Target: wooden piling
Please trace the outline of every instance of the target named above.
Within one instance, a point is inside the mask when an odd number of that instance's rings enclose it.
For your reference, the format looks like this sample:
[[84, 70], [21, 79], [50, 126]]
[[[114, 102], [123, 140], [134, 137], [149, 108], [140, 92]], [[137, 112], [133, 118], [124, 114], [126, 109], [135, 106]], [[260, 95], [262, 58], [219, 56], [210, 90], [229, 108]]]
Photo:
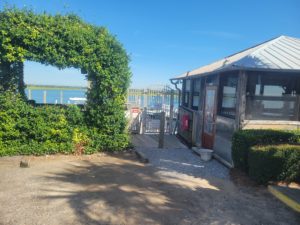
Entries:
[[31, 100], [32, 100], [32, 94], [31, 89], [28, 89], [28, 99]]
[[43, 94], [43, 103], [46, 104], [47, 102], [47, 91], [44, 91]]
[[63, 104], [63, 90], [61, 90], [60, 93], [60, 104]]

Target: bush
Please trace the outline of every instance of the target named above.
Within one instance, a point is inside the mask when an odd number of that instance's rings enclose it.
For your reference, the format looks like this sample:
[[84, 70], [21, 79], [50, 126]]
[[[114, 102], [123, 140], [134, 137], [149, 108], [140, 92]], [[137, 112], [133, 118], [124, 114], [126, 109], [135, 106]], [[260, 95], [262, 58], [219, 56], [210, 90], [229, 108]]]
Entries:
[[300, 131], [292, 131], [270, 130], [242, 130], [234, 133], [232, 140], [232, 156], [235, 167], [244, 171], [248, 173], [248, 156], [249, 150], [252, 146], [256, 145], [271, 144], [281, 144], [286, 143], [295, 144], [300, 143]]
[[113, 135], [109, 135], [101, 133], [100, 129], [95, 128], [88, 131], [90, 140], [90, 141], [87, 147], [86, 153], [90, 154], [95, 152], [98, 151], [119, 151], [123, 149], [125, 149], [129, 147], [129, 136], [127, 133], [119, 134], [117, 133]]
[[80, 126], [84, 124], [85, 124], [83, 111], [76, 105], [68, 105], [66, 109], [66, 116], [67, 120], [71, 126]]
[[89, 154], [99, 151], [117, 151], [127, 148], [129, 144], [129, 135], [125, 133], [121, 133], [117, 129], [112, 135], [108, 135], [98, 128], [92, 127], [88, 127], [85, 122], [84, 114], [80, 108], [76, 106], [61, 107], [57, 106], [43, 106], [35, 107], [23, 101], [20, 95], [8, 91], [0, 93], [0, 156], [9, 155], [39, 155], [61, 153], [67, 154], [71, 153], [82, 154], [82, 153]]
[[[1, 33], [0, 38], [0, 89], [6, 91], [11, 90], [15, 93], [24, 93], [23, 68], [23, 63], [26, 59], [44, 64], [55, 66], [60, 69], [73, 67], [81, 70], [82, 72], [90, 82], [90, 86], [87, 91], [87, 96], [86, 108], [84, 112], [87, 125], [98, 128], [102, 134], [111, 135], [121, 135], [125, 132], [126, 122], [124, 112], [125, 97], [130, 83], [131, 74], [129, 66], [130, 59], [122, 45], [105, 27], [101, 27], [86, 23], [80, 18], [74, 14], [60, 15], [52, 15], [45, 12], [41, 14], [34, 13], [32, 10], [23, 9], [23, 11], [13, 7], [0, 10], [0, 29]], [[78, 124], [82, 116], [73, 114], [72, 123]], [[74, 107], [69, 110], [76, 110]]]
[[67, 120], [65, 110], [61, 108], [48, 106], [36, 108], [22, 100], [21, 96], [10, 92], [6, 92], [0, 94], [0, 140], [1, 146], [0, 156], [7, 155], [37, 155], [59, 153], [57, 152], [66, 153], [72, 152], [72, 129]]
[[300, 181], [300, 145], [290, 145], [287, 144], [283, 145], [279, 145], [257, 146], [250, 147], [248, 163], [249, 167], [249, 175], [252, 179], [261, 184], [265, 184], [271, 181], [289, 181], [287, 182], [296, 181]]

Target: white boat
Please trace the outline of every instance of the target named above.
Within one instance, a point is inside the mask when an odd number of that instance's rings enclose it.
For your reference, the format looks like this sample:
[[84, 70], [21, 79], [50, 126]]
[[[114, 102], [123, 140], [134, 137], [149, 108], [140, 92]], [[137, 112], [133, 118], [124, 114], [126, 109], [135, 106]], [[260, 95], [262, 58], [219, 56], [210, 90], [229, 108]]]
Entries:
[[83, 104], [88, 100], [86, 98], [82, 97], [70, 97], [68, 102], [70, 102], [72, 104]]

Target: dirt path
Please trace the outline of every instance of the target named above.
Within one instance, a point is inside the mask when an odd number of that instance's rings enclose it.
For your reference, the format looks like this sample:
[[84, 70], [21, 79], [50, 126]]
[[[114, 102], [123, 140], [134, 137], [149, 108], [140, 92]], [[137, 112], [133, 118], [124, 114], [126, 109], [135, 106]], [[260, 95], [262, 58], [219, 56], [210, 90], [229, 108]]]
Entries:
[[299, 215], [293, 212], [272, 197], [263, 189], [257, 189], [242, 187], [237, 187], [229, 181], [215, 178], [203, 178], [181, 174], [179, 178], [177, 173], [160, 170], [152, 166], [146, 166], [136, 161], [134, 154], [124, 154], [120, 155], [97, 155], [80, 157], [72, 156], [58, 156], [31, 158], [30, 168], [18, 168], [20, 157], [0, 159], [0, 224], [7, 225], [14, 224], [21, 225], [45, 224], [49, 225], [64, 224], [158, 224], [252, 224], [299, 224], [300, 220]]

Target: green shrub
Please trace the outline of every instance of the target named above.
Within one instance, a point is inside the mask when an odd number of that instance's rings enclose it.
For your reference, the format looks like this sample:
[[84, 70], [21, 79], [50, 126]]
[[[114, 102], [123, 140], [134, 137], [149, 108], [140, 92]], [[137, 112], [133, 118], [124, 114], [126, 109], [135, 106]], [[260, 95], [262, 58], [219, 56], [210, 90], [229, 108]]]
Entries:
[[68, 153], [72, 152], [72, 128], [67, 121], [65, 113], [65, 109], [56, 107], [45, 106], [36, 108], [28, 104], [22, 99], [20, 95], [8, 91], [0, 94], [0, 141], [1, 145], [0, 152], [0, 156], [7, 155], [34, 155], [51, 154], [60, 152], [63, 153]]
[[248, 156], [249, 150], [252, 146], [256, 145], [271, 144], [276, 144], [289, 143], [293, 144], [300, 143], [300, 131], [293, 131], [271, 130], [242, 130], [234, 133], [232, 140], [232, 156], [235, 167], [244, 171], [248, 173]]
[[120, 133], [120, 129], [108, 129], [112, 135], [109, 135], [98, 128], [92, 127], [88, 127], [85, 122], [84, 113], [79, 107], [75, 106], [60, 107], [58, 106], [43, 106], [35, 107], [23, 101], [20, 95], [9, 91], [0, 93], [0, 156], [9, 155], [39, 155], [61, 153], [68, 154], [73, 153], [80, 154], [84, 153], [89, 154], [99, 151], [117, 151], [127, 148], [129, 144], [129, 135], [125, 133]]
[[[84, 112], [85, 122], [91, 127], [95, 127], [100, 130], [102, 134], [111, 135], [123, 135], [126, 126], [126, 122], [124, 112], [125, 97], [130, 83], [131, 74], [129, 66], [130, 59], [121, 43], [105, 28], [86, 23], [80, 18], [74, 14], [60, 15], [62, 14], [53, 15], [46, 12], [39, 14], [27, 9], [20, 10], [14, 7], [0, 10], [0, 77], [0, 89], [4, 91], [12, 90], [15, 93], [24, 93], [23, 69], [23, 63], [26, 59], [44, 64], [55, 66], [60, 69], [73, 67], [81, 70], [90, 82], [90, 86], [87, 91], [86, 96], [87, 97], [86, 108]], [[80, 114], [72, 114], [79, 112], [74, 107], [66, 110], [73, 112], [66, 117], [71, 117], [70, 125], [78, 125], [82, 119]], [[40, 138], [44, 138], [48, 131], [47, 125], [46, 128], [42, 129], [43, 133]], [[25, 120], [23, 126], [27, 131], [27, 125]], [[38, 119], [43, 119], [48, 120], [43, 115]], [[62, 137], [62, 135], [57, 130], [56, 134]], [[10, 133], [9, 135], [18, 135], [18, 133]]]
[[95, 151], [119, 151], [123, 149], [125, 149], [129, 147], [129, 135], [125, 133], [123, 134], [119, 134], [117, 133], [113, 135], [102, 134], [100, 130], [96, 129], [90, 129], [89, 133], [91, 140], [90, 144], [89, 145], [89, 151], [91, 151], [91, 147]]
[[80, 126], [84, 124], [85, 124], [83, 111], [76, 105], [68, 105], [66, 109], [66, 118], [70, 125], [73, 126]]
[[250, 148], [248, 161], [249, 169], [249, 175], [252, 179], [261, 184], [266, 184], [270, 181], [300, 181], [300, 145], [290, 145], [286, 144], [284, 145], [277, 145], [257, 146], [253, 146]]

